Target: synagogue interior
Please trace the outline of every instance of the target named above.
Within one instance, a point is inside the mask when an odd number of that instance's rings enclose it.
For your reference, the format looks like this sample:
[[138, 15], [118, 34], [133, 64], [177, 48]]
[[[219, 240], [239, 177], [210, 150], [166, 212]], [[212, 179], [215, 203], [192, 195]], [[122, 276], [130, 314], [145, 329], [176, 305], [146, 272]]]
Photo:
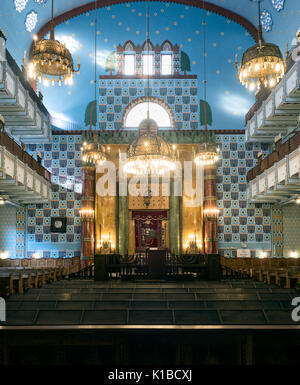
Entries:
[[5, 0], [0, 3], [0, 364], [33, 365], [53, 364], [144, 365], [224, 365], [299, 364], [300, 278], [300, 0], [175, 0], [169, 1], [59, 0]]

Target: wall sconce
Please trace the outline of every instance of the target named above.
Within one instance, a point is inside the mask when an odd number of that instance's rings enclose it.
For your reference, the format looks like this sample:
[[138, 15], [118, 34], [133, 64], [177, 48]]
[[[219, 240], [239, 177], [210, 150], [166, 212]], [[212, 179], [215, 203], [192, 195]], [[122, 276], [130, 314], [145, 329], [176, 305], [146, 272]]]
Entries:
[[215, 208], [206, 208], [208, 209], [204, 209], [204, 218], [207, 220], [217, 220], [217, 219], [219, 215], [219, 209]]
[[5, 252], [0, 252], [0, 259], [8, 259], [9, 257], [10, 256], [8, 251], [3, 251]]
[[79, 211], [80, 217], [80, 219], [83, 221], [93, 221], [94, 219], [95, 211], [92, 209], [82, 209]]
[[268, 257], [267, 256], [267, 253], [263, 251], [259, 251], [258, 253], [258, 257], [263, 259], [264, 258]]
[[37, 253], [32, 254], [32, 258], [36, 259], [40, 259], [41, 257], [41, 253], [39, 252], [35, 252]]
[[291, 258], [298, 258], [298, 254], [295, 250], [294, 252], [291, 252], [290, 255]]

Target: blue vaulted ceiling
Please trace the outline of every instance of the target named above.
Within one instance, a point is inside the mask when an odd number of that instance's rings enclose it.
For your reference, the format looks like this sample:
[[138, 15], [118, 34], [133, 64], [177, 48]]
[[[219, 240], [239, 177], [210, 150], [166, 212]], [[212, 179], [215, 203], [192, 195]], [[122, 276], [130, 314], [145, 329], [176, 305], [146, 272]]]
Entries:
[[[244, 116], [254, 101], [254, 96], [241, 86], [237, 80], [234, 62], [236, 53], [241, 58], [243, 52], [254, 43], [252, 36], [242, 26], [223, 16], [206, 11], [207, 31], [207, 72], [208, 86], [207, 99], [213, 110], [213, 129], [239, 129], [244, 127]], [[44, 103], [52, 114], [83, 127], [84, 123], [84, 114], [86, 106], [94, 97], [94, 52], [95, 14], [93, 10], [63, 22], [55, 28], [57, 38], [64, 41], [71, 50], [76, 63], [79, 54], [81, 65], [80, 74], [75, 76], [74, 86], [49, 88], [39, 86], [44, 96]], [[150, 2], [150, 37], [153, 42], [159, 44], [167, 39], [179, 45], [190, 57], [192, 74], [197, 74], [199, 79], [199, 97], [203, 97], [202, 81], [203, 77], [203, 54], [202, 23], [203, 13], [201, 9], [190, 6], [164, 2]], [[146, 19], [146, 2], [132, 2], [108, 6], [98, 10], [97, 47], [98, 75], [105, 74], [105, 58], [118, 44], [130, 39], [135, 43], [142, 43], [145, 39]], [[29, 51], [33, 35], [50, 19], [51, 0], [39, 5], [37, 0], [28, 0], [24, 9], [19, 13], [15, 7], [15, 0], [2, 0], [0, 6], [0, 26], [7, 35], [7, 47], [20, 66], [22, 61], [24, 50]], [[278, 44], [284, 54], [287, 43], [291, 44], [300, 25], [300, 0], [263, 0], [261, 5], [270, 15], [272, 19], [271, 31], [264, 32], [264, 39]], [[257, 26], [257, 8], [255, 0], [212, 0], [210, 2], [241, 15]], [[55, 0], [55, 16], [87, 3], [87, 0]], [[30, 34], [26, 29], [25, 24], [26, 15], [33, 10], [37, 15], [37, 24]], [[283, 4], [283, 9], [277, 11], [273, 4], [279, 9]]]

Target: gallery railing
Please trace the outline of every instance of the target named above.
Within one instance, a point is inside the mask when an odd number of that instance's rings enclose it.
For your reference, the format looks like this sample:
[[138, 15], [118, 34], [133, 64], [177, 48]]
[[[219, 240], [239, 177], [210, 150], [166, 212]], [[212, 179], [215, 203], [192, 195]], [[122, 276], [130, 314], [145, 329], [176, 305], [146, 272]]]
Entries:
[[8, 134], [4, 132], [0, 132], [0, 146], [2, 146], [6, 148], [8, 152], [9, 152], [16, 157], [22, 162], [26, 164], [33, 170], [37, 172], [37, 174], [41, 176], [50, 182], [51, 180], [51, 173], [40, 164], [29, 154], [20, 147]]
[[247, 176], [247, 181], [249, 182], [256, 178], [257, 176], [262, 174], [266, 170], [273, 166], [277, 162], [278, 162], [285, 157], [297, 149], [300, 145], [300, 131], [297, 131], [294, 135], [287, 139], [284, 143], [280, 140], [277, 142], [275, 150], [263, 159], [253, 168], [248, 171]]

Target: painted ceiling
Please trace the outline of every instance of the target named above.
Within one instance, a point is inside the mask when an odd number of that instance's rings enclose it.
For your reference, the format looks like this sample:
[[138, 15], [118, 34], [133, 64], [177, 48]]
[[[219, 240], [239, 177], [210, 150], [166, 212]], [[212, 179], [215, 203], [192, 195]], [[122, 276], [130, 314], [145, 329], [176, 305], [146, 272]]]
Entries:
[[[80, 58], [81, 68], [80, 74], [75, 76], [73, 86], [51, 87], [47, 88], [38, 85], [44, 96], [44, 103], [51, 114], [71, 123], [68, 127], [84, 128], [84, 115], [86, 106], [94, 97], [94, 60], [95, 28], [97, 33], [97, 76], [105, 73], [105, 61], [108, 54], [125, 41], [130, 40], [137, 44], [145, 42], [146, 32], [146, 2], [122, 2], [122, 4], [110, 5], [98, 9], [98, 23], [95, 27], [95, 11], [92, 10], [65, 21], [56, 27], [56, 38], [65, 42], [73, 55], [76, 64], [78, 54]], [[244, 127], [244, 116], [254, 102], [254, 95], [238, 83], [234, 62], [236, 53], [241, 60], [242, 53], [254, 43], [253, 37], [245, 28], [227, 17], [206, 10], [207, 99], [213, 110], [213, 129], [240, 129]], [[191, 74], [198, 74], [199, 98], [203, 97], [203, 42], [202, 27], [203, 13], [201, 9], [190, 6], [165, 2], [154, 2], [150, 1], [150, 38], [154, 44], [160, 44], [167, 39], [178, 46], [189, 55], [191, 63]], [[33, 36], [49, 20], [51, 11], [51, 0], [0, 0], [0, 26], [7, 35], [7, 47], [20, 66], [25, 51], [29, 51]], [[261, 4], [262, 11], [266, 11], [264, 39], [278, 44], [284, 55], [287, 42], [290, 46], [300, 24], [300, 0], [263, 0]], [[239, 14], [256, 26], [258, 21], [256, 2], [251, 0], [213, 0], [209, 2]], [[65, 12], [87, 3], [87, 0], [55, 0], [54, 7], [55, 17]], [[28, 18], [26, 23], [26, 17], [31, 14], [34, 18]], [[30, 33], [25, 28], [32, 29]], [[272, 24], [267, 23], [271, 20]]]

